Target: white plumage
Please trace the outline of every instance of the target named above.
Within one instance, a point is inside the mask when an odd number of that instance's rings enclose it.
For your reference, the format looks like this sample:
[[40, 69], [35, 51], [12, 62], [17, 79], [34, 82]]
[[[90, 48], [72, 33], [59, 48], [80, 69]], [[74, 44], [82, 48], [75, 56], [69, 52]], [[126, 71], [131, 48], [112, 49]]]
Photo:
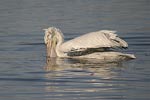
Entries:
[[106, 30], [102, 30], [94, 32], [88, 33], [79, 37], [77, 37], [73, 39], [66, 42], [64, 42], [64, 37], [62, 32], [58, 29], [54, 27], [51, 27], [47, 29], [43, 29], [45, 30], [45, 34], [44, 39], [47, 49], [47, 56], [52, 57], [66, 57], [83, 58], [88, 58], [105, 59], [110, 59], [111, 56], [114, 60], [119, 59], [123, 60], [124, 59], [131, 59], [135, 58], [135, 56], [130, 54], [125, 54], [117, 52], [111, 51], [109, 50], [112, 48], [127, 48], [128, 46], [128, 44], [123, 40], [117, 36], [116, 31]]
[[103, 30], [100, 31], [88, 33], [79, 37], [73, 39], [66, 42], [61, 45], [62, 50], [69, 52], [72, 49], [78, 50], [82, 49], [95, 48], [113, 48], [120, 47], [120, 48], [124, 47], [124, 48], [128, 47], [128, 45], [125, 41], [120, 39], [117, 35], [116, 33], [115, 35], [115, 31]]

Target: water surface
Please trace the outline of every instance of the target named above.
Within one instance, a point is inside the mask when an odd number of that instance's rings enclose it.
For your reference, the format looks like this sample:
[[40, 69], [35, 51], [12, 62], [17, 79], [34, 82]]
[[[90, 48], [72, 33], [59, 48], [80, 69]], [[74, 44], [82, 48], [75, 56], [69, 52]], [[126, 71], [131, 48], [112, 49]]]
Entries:
[[[78, 100], [123, 100], [121, 99], [130, 100], [146, 100], [150, 99], [150, 49], [150, 1], [148, 0], [98, 0], [1, 0], [0, 3], [0, 70], [0, 99], [3, 100]], [[85, 33], [98, 30], [105, 29], [117, 30], [117, 34], [129, 43], [129, 49], [122, 51], [128, 53], [134, 53], [138, 59], [121, 63], [104, 63], [91, 61], [70, 59], [52, 59], [47, 62], [46, 60], [45, 47], [43, 41], [44, 34], [42, 29], [50, 26], [54, 26], [60, 28], [65, 36], [65, 41]]]

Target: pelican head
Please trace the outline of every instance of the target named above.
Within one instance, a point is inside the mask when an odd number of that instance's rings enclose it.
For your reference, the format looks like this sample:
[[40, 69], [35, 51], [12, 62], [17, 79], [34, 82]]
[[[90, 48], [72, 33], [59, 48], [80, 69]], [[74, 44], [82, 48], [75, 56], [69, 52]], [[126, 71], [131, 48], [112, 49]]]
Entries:
[[43, 29], [45, 32], [44, 40], [47, 50], [47, 56], [50, 57], [57, 57], [57, 51], [56, 48], [57, 50], [57, 45], [61, 43], [59, 42], [63, 42], [63, 36], [62, 32], [58, 29], [54, 27], [50, 27], [47, 29]]

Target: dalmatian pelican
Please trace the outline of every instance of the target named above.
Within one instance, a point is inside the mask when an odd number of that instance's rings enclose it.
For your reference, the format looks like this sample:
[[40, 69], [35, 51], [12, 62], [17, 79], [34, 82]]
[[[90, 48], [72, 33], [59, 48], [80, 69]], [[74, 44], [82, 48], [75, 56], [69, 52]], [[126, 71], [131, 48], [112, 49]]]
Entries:
[[54, 27], [50, 27], [46, 29], [44, 29], [45, 33], [44, 40], [46, 46], [47, 52], [47, 57], [60, 57], [79, 58], [88, 58], [104, 60], [117, 61], [128, 60], [137, 58], [132, 54], [126, 54], [119, 52], [113, 50], [116, 50], [118, 48], [127, 48], [128, 46], [128, 45], [123, 39], [119, 38], [117, 34], [116, 33], [115, 35], [116, 31], [108, 30], [102, 30], [94, 32], [91, 32], [75, 38], [71, 40], [64, 42], [64, 36], [60, 29]]

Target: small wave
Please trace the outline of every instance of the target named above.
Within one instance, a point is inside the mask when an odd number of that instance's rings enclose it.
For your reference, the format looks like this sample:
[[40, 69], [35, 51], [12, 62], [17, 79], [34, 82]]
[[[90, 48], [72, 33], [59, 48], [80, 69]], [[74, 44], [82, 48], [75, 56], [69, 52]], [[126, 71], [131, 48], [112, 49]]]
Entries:
[[131, 36], [129, 37], [123, 37], [123, 39], [148, 39], [149, 41], [150, 37], [150, 36]]
[[130, 45], [139, 46], [150, 46], [150, 43], [130, 43]]
[[27, 78], [0, 78], [0, 80], [5, 81], [46, 81], [43, 79], [37, 79], [29, 78], [31, 79]]
[[44, 43], [19, 43], [19, 45], [44, 45]]

